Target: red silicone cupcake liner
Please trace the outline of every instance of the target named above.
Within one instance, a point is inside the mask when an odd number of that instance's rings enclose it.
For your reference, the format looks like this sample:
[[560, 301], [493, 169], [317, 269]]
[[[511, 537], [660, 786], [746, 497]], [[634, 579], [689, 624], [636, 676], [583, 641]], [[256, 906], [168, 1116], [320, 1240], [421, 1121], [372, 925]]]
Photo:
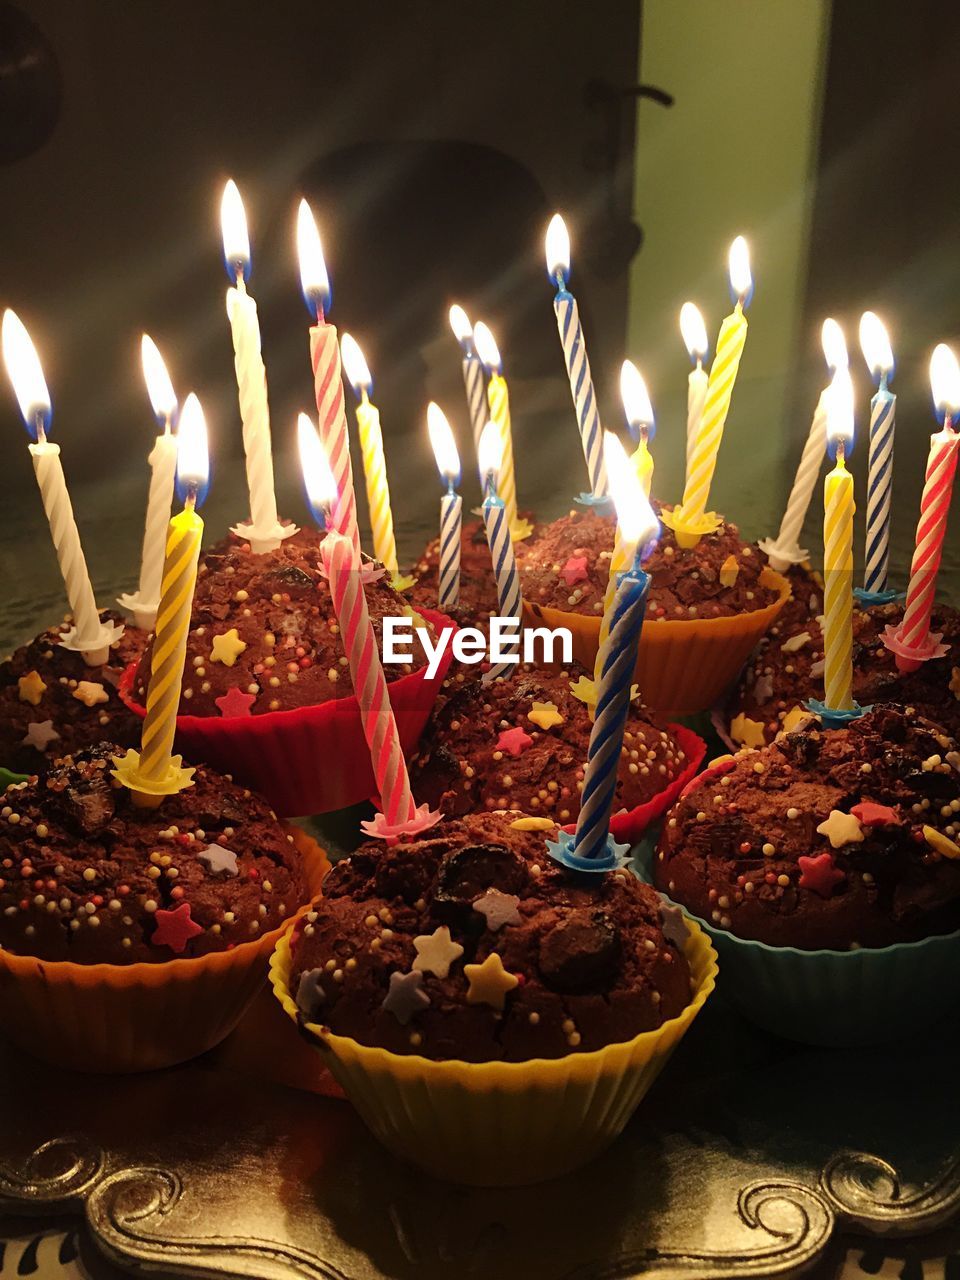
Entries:
[[[178, 715], [176, 745], [187, 763], [200, 760], [263, 794], [280, 817], [295, 817], [332, 811], [365, 801], [377, 789], [356, 699], [352, 694], [317, 705], [242, 717]], [[449, 643], [435, 675], [428, 679], [425, 667], [394, 680], [388, 687], [402, 746], [407, 755], [416, 747], [452, 660]], [[133, 663], [125, 673], [118, 692], [127, 707], [142, 718], [146, 711], [132, 696], [135, 667]], [[456, 626], [447, 616], [427, 609], [419, 613], [438, 630]]]

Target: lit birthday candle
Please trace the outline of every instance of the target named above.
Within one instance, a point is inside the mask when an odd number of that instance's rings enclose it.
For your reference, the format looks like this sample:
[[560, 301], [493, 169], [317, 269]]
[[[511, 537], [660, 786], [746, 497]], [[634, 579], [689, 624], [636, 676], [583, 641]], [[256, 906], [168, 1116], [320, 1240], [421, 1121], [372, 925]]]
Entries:
[[31, 440], [29, 450], [73, 618], [73, 624], [58, 641], [63, 647], [80, 652], [88, 665], [97, 667], [106, 661], [110, 645], [122, 636], [123, 629], [100, 619], [61, 462], [59, 445], [48, 440], [52, 416], [51, 402], [38, 356], [26, 329], [15, 313], [9, 309], [4, 312], [2, 324], [2, 347], [5, 366], [19, 404], [22, 416]]
[[827, 442], [835, 446], [836, 466], [826, 477], [824, 491], [824, 611], [823, 615], [825, 706], [827, 712], [851, 712], [856, 710], [852, 695], [853, 593], [853, 520], [855, 510], [853, 476], [845, 466], [845, 456], [853, 440], [854, 421], [852, 385], [847, 370], [840, 369], [835, 373], [827, 399]]
[[132, 612], [137, 626], [150, 631], [155, 625], [160, 593], [167, 532], [173, 498], [177, 458], [177, 443], [173, 431], [177, 408], [177, 399], [162, 356], [151, 338], [144, 333], [141, 340], [141, 362], [149, 398], [160, 430], [148, 459], [151, 473], [141, 557], [139, 584], [136, 593], [122, 595], [118, 600], [122, 607]]
[[302, 290], [307, 309], [316, 322], [310, 329], [309, 340], [321, 440], [336, 482], [336, 495], [331, 515], [332, 527], [350, 540], [356, 565], [360, 564], [360, 545], [341, 369], [341, 360], [336, 328], [327, 322], [325, 313], [329, 308], [332, 295], [318, 231], [310, 208], [305, 200], [301, 200], [298, 210], [297, 241]]
[[731, 246], [729, 257], [729, 274], [731, 290], [736, 298], [735, 310], [723, 320], [717, 340], [716, 352], [710, 373], [701, 421], [690, 458], [681, 508], [664, 517], [664, 522], [670, 524], [681, 547], [690, 548], [696, 546], [702, 536], [715, 530], [721, 522], [719, 517], [706, 510], [718, 454], [747, 333], [745, 310], [753, 288], [748, 249], [744, 237], [737, 237]]
[[706, 329], [702, 314], [693, 302], [685, 302], [681, 308], [679, 321], [682, 337], [691, 361], [694, 366], [688, 378], [686, 455], [688, 472], [694, 445], [700, 426], [708, 384], [708, 375], [703, 366], [709, 347]]
[[346, 376], [358, 398], [357, 417], [375, 556], [387, 569], [392, 576], [397, 574], [398, 564], [379, 410], [369, 398], [372, 390], [372, 378], [363, 352], [351, 335], [344, 333], [341, 339], [341, 355]]
[[600, 417], [576, 300], [567, 287], [570, 270], [570, 238], [565, 224], [560, 214], [555, 214], [549, 223], [545, 240], [545, 251], [548, 276], [556, 288], [554, 309], [574, 406], [580, 431], [582, 447], [589, 475], [593, 500], [606, 499], [607, 488]]
[[302, 468], [309, 503], [319, 526], [327, 531], [320, 552], [352, 678], [363, 730], [370, 752], [385, 827], [374, 834], [396, 834], [410, 829], [417, 817], [401, 743], [363, 587], [363, 583], [350, 538], [336, 529], [332, 523], [337, 504], [336, 481], [318, 434], [305, 413], [298, 418], [298, 441]]
[[[774, 571], [780, 572], [795, 564], [809, 560], [809, 553], [799, 546], [799, 538], [822, 466], [826, 447], [827, 413], [831, 387], [829, 382], [820, 394], [777, 537], [764, 539], [759, 544]], [[834, 319], [828, 317], [822, 325], [821, 339], [825, 360], [832, 377], [839, 370], [847, 371], [849, 362], [845, 338], [841, 327]]]
[[234, 532], [250, 542], [251, 550], [258, 554], [275, 549], [283, 539], [296, 531], [294, 527], [281, 525], [277, 515], [266, 377], [261, 351], [261, 337], [256, 303], [246, 290], [251, 265], [250, 244], [244, 207], [236, 184], [230, 179], [225, 186], [221, 203], [221, 225], [224, 259], [231, 286], [227, 294], [227, 312], [233, 343], [251, 514], [250, 523], [236, 526]]
[[960, 437], [953, 425], [960, 408], [960, 369], [953, 351], [943, 343], [934, 349], [930, 365], [930, 379], [937, 416], [943, 426], [931, 438], [903, 620], [899, 626], [889, 626], [884, 635], [884, 644], [894, 653], [898, 669], [903, 672], [915, 671], [924, 661], [946, 655], [949, 647], [942, 644], [942, 634], [931, 632], [930, 625], [938, 575], [957, 465]]
[[659, 530], [657, 519], [618, 440], [609, 432], [605, 434], [605, 463], [628, 568], [619, 575], [612, 603], [607, 637], [600, 653], [600, 676], [575, 835], [548, 845], [551, 855], [566, 866], [585, 871], [606, 871], [623, 864], [628, 848], [614, 844], [608, 831], [614, 800], [621, 753], [650, 581], [640, 562], [650, 550]]
[[438, 583], [438, 604], [441, 609], [456, 606], [459, 600], [462, 510], [462, 500], [455, 490], [461, 475], [459, 454], [453, 434], [445, 415], [436, 403], [430, 401], [427, 412], [428, 431], [436, 462], [447, 491], [441, 498]]
[[871, 401], [866, 522], [866, 545], [863, 589], [871, 602], [881, 603], [894, 598], [895, 593], [888, 592], [889, 544], [893, 471], [896, 397], [888, 388], [894, 369], [894, 359], [887, 331], [881, 320], [872, 312], [866, 311], [860, 320], [860, 340], [865, 360], [872, 374], [878, 381], [878, 388]]
[[[522, 601], [519, 575], [504, 503], [498, 494], [498, 479], [502, 453], [502, 436], [495, 422], [488, 422], [481, 436], [479, 461], [485, 496], [482, 508], [482, 514], [496, 582], [500, 616], [520, 619], [522, 614]], [[502, 663], [492, 667], [485, 675], [485, 680], [491, 680], [510, 672], [514, 664]]]
[[620, 376], [620, 391], [626, 420], [631, 434], [637, 442], [637, 448], [631, 460], [647, 496], [650, 496], [654, 467], [654, 463], [649, 448], [649, 442], [655, 433], [655, 417], [645, 382], [637, 367], [629, 360], [623, 360]]
[[129, 749], [125, 757], [115, 759], [114, 776], [133, 793], [134, 802], [143, 807], [156, 807], [166, 797], [192, 785], [193, 768], [183, 768], [180, 755], [172, 755], [203, 527], [197, 508], [205, 497], [209, 471], [206, 426], [199, 400], [192, 392], [184, 402], [178, 426], [177, 482], [184, 504], [183, 510], [169, 521], [161, 592], [139, 752]]
[[505, 508], [512, 538], [517, 539], [527, 536], [529, 529], [518, 521], [515, 471], [512, 438], [512, 428], [508, 387], [502, 373], [502, 362], [498, 346], [489, 328], [482, 322], [478, 322], [474, 329], [474, 344], [478, 355], [488, 375], [487, 396], [491, 419], [498, 427], [501, 437], [501, 458], [499, 470], [498, 491]]
[[454, 304], [449, 310], [449, 321], [462, 353], [462, 371], [474, 442], [475, 451], [479, 457], [479, 439], [488, 417], [483, 367], [473, 343], [473, 326], [463, 308]]

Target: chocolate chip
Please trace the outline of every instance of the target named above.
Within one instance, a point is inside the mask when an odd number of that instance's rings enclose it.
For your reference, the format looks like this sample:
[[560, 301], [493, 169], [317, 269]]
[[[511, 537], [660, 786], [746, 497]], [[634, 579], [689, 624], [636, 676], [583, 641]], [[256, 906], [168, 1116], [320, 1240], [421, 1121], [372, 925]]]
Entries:
[[570, 912], [566, 918], [543, 936], [539, 946], [539, 965], [544, 981], [556, 991], [571, 994], [600, 990], [610, 986], [616, 975], [620, 953], [620, 937], [616, 926], [603, 911], [583, 911]]
[[270, 575], [270, 579], [281, 586], [287, 591], [311, 592], [315, 590], [315, 583], [307, 573], [296, 565], [288, 565], [281, 568], [275, 573]]
[[464, 847], [445, 853], [438, 869], [438, 883], [434, 900], [439, 904], [472, 907], [473, 902], [489, 888], [493, 887], [505, 893], [521, 894], [527, 885], [528, 873], [525, 861], [519, 854], [500, 844], [491, 843]]

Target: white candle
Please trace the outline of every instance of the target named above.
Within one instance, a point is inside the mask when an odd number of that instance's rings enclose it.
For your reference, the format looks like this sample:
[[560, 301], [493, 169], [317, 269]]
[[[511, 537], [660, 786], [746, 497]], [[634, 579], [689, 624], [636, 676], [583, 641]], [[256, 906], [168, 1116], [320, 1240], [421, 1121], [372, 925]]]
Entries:
[[708, 351], [708, 341], [704, 319], [699, 309], [691, 302], [685, 302], [681, 308], [680, 317], [681, 334], [694, 367], [688, 377], [686, 458], [688, 471], [693, 445], [700, 427], [709, 379], [703, 363]]
[[37, 480], [73, 617], [73, 625], [58, 642], [68, 649], [80, 651], [88, 665], [99, 665], [106, 661], [110, 645], [122, 635], [124, 628], [101, 622], [86, 564], [60, 459], [60, 447], [46, 439], [51, 419], [51, 403], [39, 359], [25, 327], [13, 311], [6, 310], [2, 324], [2, 346], [5, 365], [19, 403], [24, 421], [33, 440], [29, 447]]
[[428, 431], [438, 468], [447, 490], [441, 501], [439, 554], [438, 563], [438, 608], [443, 609], [456, 606], [459, 600], [462, 526], [462, 500], [455, 490], [461, 475], [459, 455], [453, 434], [445, 415], [436, 403], [430, 401], [427, 412]]

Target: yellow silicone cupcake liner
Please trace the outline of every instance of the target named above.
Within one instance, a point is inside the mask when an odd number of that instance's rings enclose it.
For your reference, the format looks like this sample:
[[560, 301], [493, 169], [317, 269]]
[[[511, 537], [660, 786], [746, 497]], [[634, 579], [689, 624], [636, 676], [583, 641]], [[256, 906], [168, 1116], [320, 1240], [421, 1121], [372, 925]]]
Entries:
[[443, 1179], [476, 1185], [493, 1186], [524, 1185], [554, 1177], [585, 1164], [618, 1136], [713, 990], [717, 972], [716, 953], [704, 932], [692, 922], [685, 949], [693, 980], [691, 1002], [680, 1014], [655, 1030], [593, 1052], [517, 1063], [436, 1062], [416, 1055], [396, 1055], [331, 1033], [315, 1023], [302, 1023], [288, 986], [293, 966], [292, 927], [283, 931], [269, 968], [273, 989], [285, 1011], [323, 1052], [325, 1061], [370, 1130], [391, 1152]]
[[54, 1065], [72, 1070], [121, 1073], [166, 1067], [189, 1059], [213, 1047], [231, 1032], [263, 984], [269, 958], [283, 930], [295, 922], [321, 890], [322, 880], [330, 865], [325, 853], [301, 828], [288, 828], [302, 857], [306, 884], [306, 901], [294, 917], [254, 941], [195, 959], [179, 958], [164, 962], [123, 965], [52, 962], [0, 950], [0, 1028], [17, 1046]]
[[[642, 630], [637, 663], [637, 683], [645, 703], [662, 714], [678, 716], [691, 715], [709, 709], [735, 680], [751, 651], [771, 626], [791, 594], [790, 582], [766, 566], [759, 577], [760, 585], [778, 592], [778, 598], [768, 606], [749, 612], [713, 618], [649, 620]], [[600, 619], [523, 601], [526, 625], [545, 625], [551, 628], [565, 627], [571, 630], [573, 657], [590, 669], [594, 667], [599, 641]]]

